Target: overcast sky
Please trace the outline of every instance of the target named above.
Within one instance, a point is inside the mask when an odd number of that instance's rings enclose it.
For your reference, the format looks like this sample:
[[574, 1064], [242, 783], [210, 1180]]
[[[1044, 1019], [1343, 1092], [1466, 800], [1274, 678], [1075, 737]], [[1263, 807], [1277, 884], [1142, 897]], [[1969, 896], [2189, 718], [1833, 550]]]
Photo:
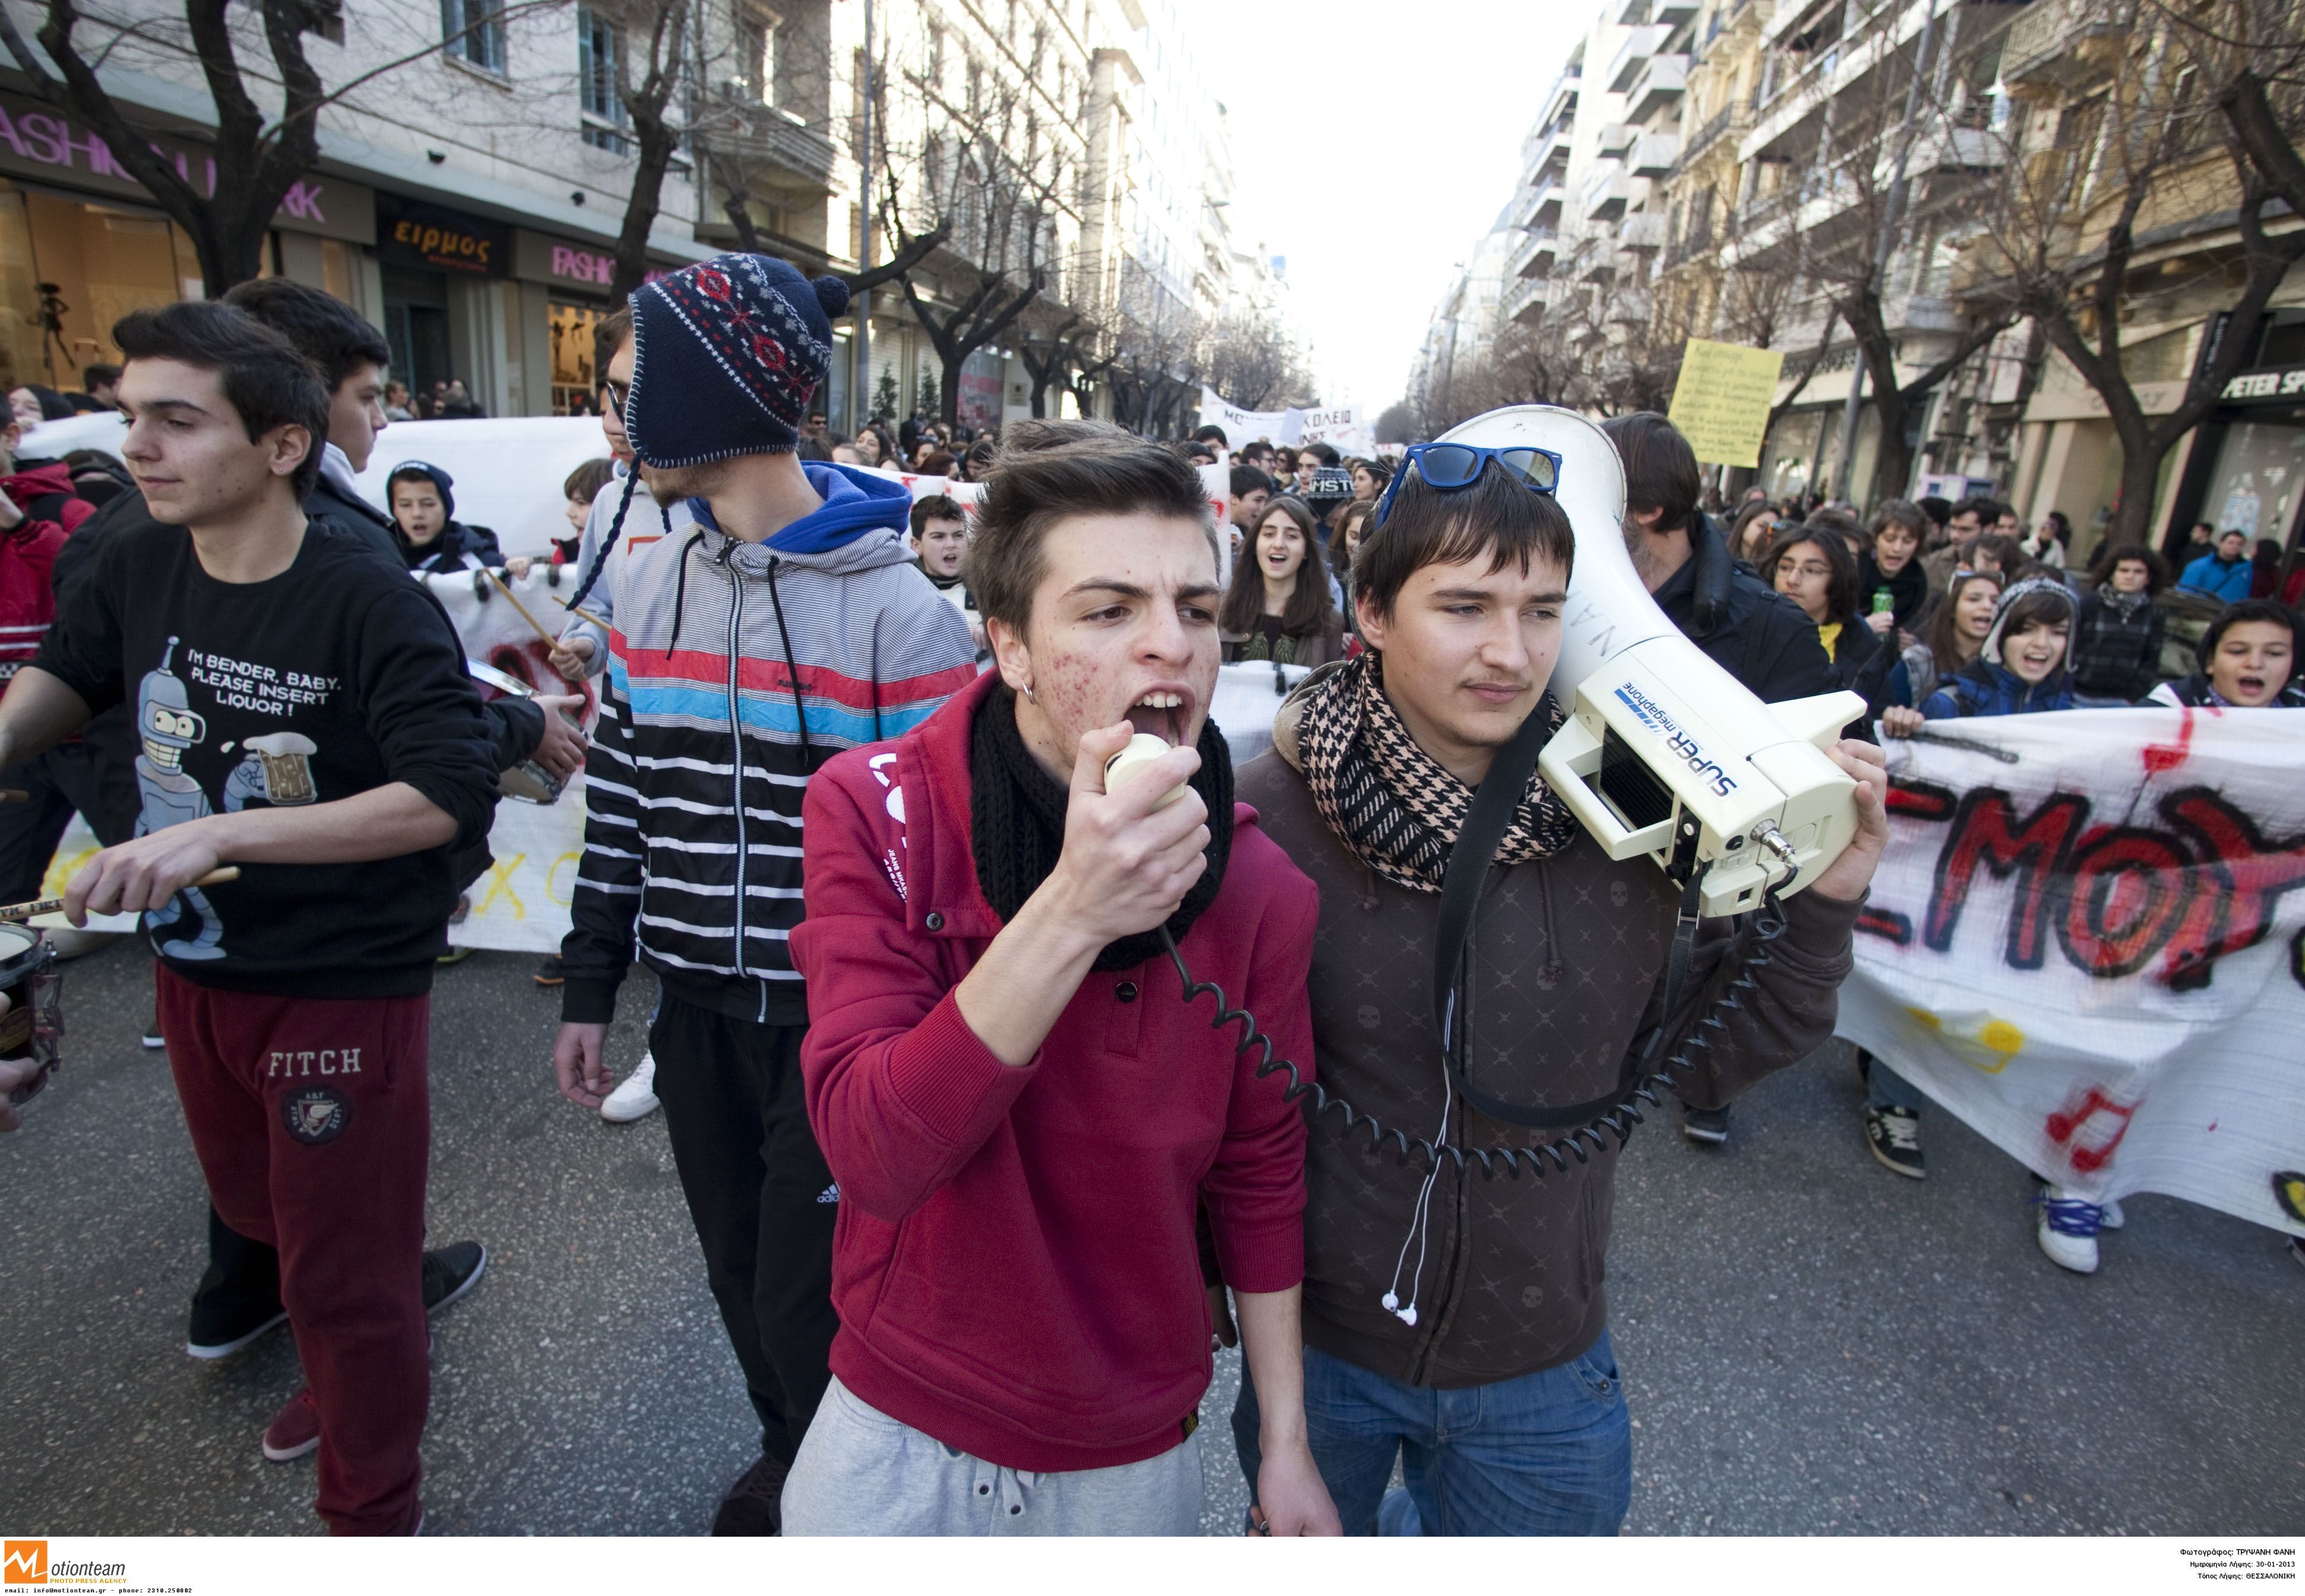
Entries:
[[1562, 63], [1594, 16], [1594, 0], [1177, 0], [1189, 14], [1205, 13], [1195, 47], [1228, 111], [1238, 192], [1230, 218], [1237, 238], [1264, 238], [1268, 253], [1285, 256], [1292, 310], [1310, 343], [1324, 403], [1361, 403], [1371, 419], [1402, 394], [1433, 307], [1510, 193], [1518, 174], [1520, 143]]

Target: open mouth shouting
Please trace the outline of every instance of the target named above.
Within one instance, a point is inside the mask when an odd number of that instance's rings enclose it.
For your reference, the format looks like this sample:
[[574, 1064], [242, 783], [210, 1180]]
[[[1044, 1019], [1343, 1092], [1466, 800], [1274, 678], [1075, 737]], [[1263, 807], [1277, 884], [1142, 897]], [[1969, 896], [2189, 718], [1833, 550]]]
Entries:
[[1183, 686], [1162, 685], [1148, 691], [1128, 707], [1127, 717], [1137, 733], [1157, 735], [1172, 747], [1186, 744], [1193, 714], [1193, 694]]

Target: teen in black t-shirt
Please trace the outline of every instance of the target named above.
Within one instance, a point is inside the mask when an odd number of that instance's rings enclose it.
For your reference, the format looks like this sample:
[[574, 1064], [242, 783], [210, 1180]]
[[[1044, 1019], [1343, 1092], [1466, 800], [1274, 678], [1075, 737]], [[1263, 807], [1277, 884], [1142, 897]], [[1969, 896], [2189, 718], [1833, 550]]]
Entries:
[[[429, 1115], [426, 1074], [430, 979], [456, 886], [452, 853], [486, 833], [496, 795], [490, 738], [451, 630], [402, 572], [358, 540], [303, 514], [328, 424], [328, 390], [288, 342], [241, 310], [216, 303], [182, 303], [123, 318], [113, 333], [128, 361], [121, 396], [131, 423], [123, 453], [157, 523], [106, 546], [0, 706], [0, 765], [49, 745], [112, 701], [134, 702], [140, 835], [98, 854], [67, 887], [66, 913], [140, 912], [162, 964], [156, 980], [171, 1065], [216, 1211], [236, 1231], [278, 1248], [283, 1289], [317, 1415], [319, 1514], [336, 1533], [411, 1533], [421, 1522], [417, 1447], [430, 1396], [420, 1269]], [[221, 865], [239, 867], [239, 879], [196, 886]]]

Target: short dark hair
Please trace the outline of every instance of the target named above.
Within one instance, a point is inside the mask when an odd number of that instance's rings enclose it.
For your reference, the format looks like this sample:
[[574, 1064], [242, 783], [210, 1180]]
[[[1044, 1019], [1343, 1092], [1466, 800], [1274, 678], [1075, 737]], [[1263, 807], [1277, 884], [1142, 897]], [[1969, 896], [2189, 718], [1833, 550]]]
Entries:
[[2170, 581], [2167, 564], [2157, 552], [2140, 543], [2130, 543], [2110, 548], [2102, 558], [2102, 567], [2106, 581], [2123, 561], [2132, 561], [2142, 564], [2148, 571], [2148, 593], [2159, 593]]
[[380, 332], [344, 301], [322, 291], [282, 276], [242, 282], [224, 296], [224, 302], [243, 310], [283, 335], [320, 371], [332, 393], [348, 378], [367, 366], [388, 367], [392, 351]]
[[1858, 570], [1838, 524], [1820, 524], [1821, 511], [1806, 522], [1782, 531], [1757, 564], [1758, 573], [1773, 590], [1777, 565], [1801, 545], [1812, 546], [1822, 551], [1831, 570], [1825, 599], [1829, 620], [1847, 624], [1861, 622], [1857, 608]]
[[1573, 569], [1575, 538], [1567, 516], [1552, 496], [1535, 492], [1493, 461], [1484, 463], [1481, 476], [1467, 488], [1445, 491], [1433, 488], [1413, 471], [1403, 480], [1383, 522], [1364, 533], [1351, 566], [1355, 595], [1367, 594], [1381, 615], [1390, 616], [1401, 590], [1415, 572], [1429, 565], [1467, 562], [1486, 552], [1492, 573], [1513, 561], [1526, 573], [1532, 561], [1540, 557], [1560, 565], [1565, 578]]
[[1658, 513], [1657, 531], [1692, 529], [1701, 486], [1697, 463], [1689, 444], [1663, 413], [1645, 411], [1607, 420], [1600, 425], [1617, 448], [1622, 461], [1627, 480], [1627, 509], [1635, 514]]
[[92, 392], [96, 387], [106, 386], [116, 386], [122, 374], [120, 366], [109, 363], [97, 363], [87, 366], [83, 371], [83, 391]]
[[1968, 514], [1976, 514], [1981, 525], [1989, 525], [1998, 520], [2000, 507], [1996, 501], [1981, 496], [1971, 496], [1960, 501], [1953, 505], [1948, 516], [1948, 522]]
[[1324, 442], [1315, 441], [1298, 446], [1299, 464], [1303, 455], [1309, 453], [1314, 456], [1323, 467], [1336, 467], [1340, 462], [1340, 455], [1334, 447]]
[[581, 499], [589, 504], [614, 477], [613, 462], [607, 458], [599, 458], [583, 463], [574, 470], [564, 481], [564, 496], [570, 500]]
[[1918, 506], [1935, 526], [1941, 529], [1949, 523], [1952, 510], [1952, 503], [1938, 496], [1927, 496], [1917, 501]]
[[1229, 449], [1229, 438], [1223, 429], [1213, 424], [1204, 424], [1192, 434], [1192, 440], [1202, 442], [1212, 442], [1222, 448]]
[[1244, 464], [1236, 464], [1230, 470], [1229, 490], [1232, 497], [1237, 500], [1261, 489], [1269, 494], [1273, 491], [1275, 486], [1271, 477], [1258, 468]]
[[1979, 537], [1969, 556], [1972, 560], [1989, 554], [2004, 575], [2014, 581], [2029, 559], [2018, 539], [2006, 535], [1987, 532]]
[[1276, 514], [1284, 515], [1297, 526], [1305, 542], [1305, 556], [1295, 577], [1291, 597], [1280, 620], [1284, 636], [1308, 637], [1323, 631], [1335, 613], [1315, 518], [1304, 499], [1286, 494], [1271, 500], [1262, 510], [1241, 556], [1236, 560], [1231, 581], [1220, 607], [1220, 626], [1227, 634], [1244, 635], [1255, 631], [1263, 610], [1264, 590], [1253, 538]]
[[926, 496], [915, 501], [910, 510], [910, 537], [916, 539], [921, 536], [928, 522], [931, 520], [967, 520], [962, 505], [948, 495], [937, 494]]
[[1918, 540], [1925, 539], [1930, 529], [1930, 518], [1919, 505], [1909, 500], [1893, 498], [1884, 501], [1876, 506], [1867, 527], [1865, 536], [1868, 547], [1875, 547], [1882, 533], [1892, 526], [1901, 527], [1911, 532]]
[[977, 531], [965, 564], [965, 576], [984, 619], [999, 619], [1021, 632], [1029, 624], [1033, 592], [1045, 568], [1044, 539], [1057, 523], [1077, 515], [1143, 514], [1192, 522], [1202, 530], [1214, 560], [1218, 546], [1210, 506], [1197, 471], [1167, 449], [1108, 423], [1094, 421], [1024, 420], [1005, 429], [978, 506]]
[[[2284, 627], [2290, 632], [2294, 651], [2305, 625], [2294, 610], [2273, 598], [2252, 598], [2233, 602], [2214, 618], [2204, 633], [2198, 650], [2199, 665], [2206, 674], [2224, 634], [2237, 624], [2250, 622], [2267, 622]], [[2292, 660], [2292, 678], [2297, 661]]]
[[240, 308], [220, 301], [183, 301], [132, 312], [114, 324], [111, 341], [130, 364], [138, 360], [168, 360], [218, 374], [224, 396], [241, 420], [251, 444], [284, 424], [300, 426], [308, 432], [308, 449], [290, 480], [300, 502], [317, 481], [328, 430], [330, 392], [319, 369], [283, 335]]
[[608, 364], [633, 335], [633, 315], [629, 306], [621, 306], [601, 318], [594, 327], [595, 382], [604, 381]]

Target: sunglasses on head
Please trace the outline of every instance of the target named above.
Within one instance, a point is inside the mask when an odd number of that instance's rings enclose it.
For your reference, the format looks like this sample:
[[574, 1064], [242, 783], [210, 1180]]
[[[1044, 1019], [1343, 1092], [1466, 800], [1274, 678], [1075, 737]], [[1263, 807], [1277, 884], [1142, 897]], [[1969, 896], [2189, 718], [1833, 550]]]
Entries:
[[1493, 461], [1533, 491], [1551, 497], [1556, 491], [1561, 459], [1556, 453], [1531, 446], [1493, 448], [1453, 443], [1430, 443], [1412, 446], [1407, 450], [1399, 469], [1394, 472], [1368, 526], [1372, 532], [1384, 524], [1391, 505], [1412, 468], [1425, 485], [1442, 492], [1467, 488], [1478, 480], [1489, 462]]

